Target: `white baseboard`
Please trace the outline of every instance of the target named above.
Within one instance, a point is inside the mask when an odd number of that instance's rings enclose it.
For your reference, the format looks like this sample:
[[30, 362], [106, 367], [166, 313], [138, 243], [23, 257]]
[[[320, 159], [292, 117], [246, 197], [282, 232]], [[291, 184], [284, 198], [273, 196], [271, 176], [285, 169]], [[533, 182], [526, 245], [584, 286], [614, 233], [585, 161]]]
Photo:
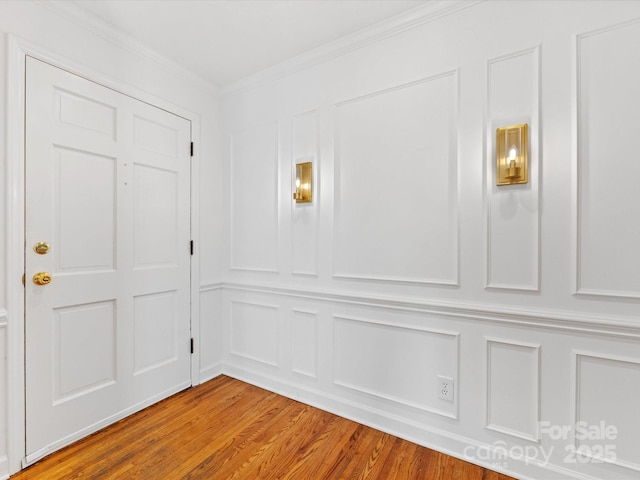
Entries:
[[7, 455], [3, 455], [1, 456], [0, 457], [0, 480], [4, 480], [9, 478], [10, 477], [8, 461], [8, 457]]
[[516, 458], [512, 457], [505, 460], [506, 467], [464, 455], [470, 450], [496, 451], [495, 447], [463, 436], [415, 422], [378, 409], [324, 392], [242, 367], [227, 364], [223, 365], [222, 374], [223, 374], [345, 418], [462, 460], [523, 480], [596, 480], [592, 477], [580, 474], [556, 465], [544, 464], [533, 459]]
[[200, 370], [200, 385], [219, 376], [223, 373], [223, 365], [220, 363], [214, 365], [206, 367]]

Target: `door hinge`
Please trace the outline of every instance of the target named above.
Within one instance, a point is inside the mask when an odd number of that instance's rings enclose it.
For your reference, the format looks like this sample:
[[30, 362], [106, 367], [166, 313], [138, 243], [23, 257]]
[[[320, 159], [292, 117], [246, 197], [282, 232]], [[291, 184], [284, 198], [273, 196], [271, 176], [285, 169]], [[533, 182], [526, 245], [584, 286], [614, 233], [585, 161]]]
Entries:
[[192, 141], [190, 144], [190, 156], [193, 157], [194, 153], [194, 144]]
[[192, 239], [190, 242], [190, 255], [193, 255], [194, 253], [194, 242]]
[[23, 274], [22, 277], [21, 282], [22, 280], [22, 285], [25, 286], [26, 276], [26, 274]]
[[190, 338], [190, 353], [193, 354], [194, 352], [194, 339], [192, 338]]

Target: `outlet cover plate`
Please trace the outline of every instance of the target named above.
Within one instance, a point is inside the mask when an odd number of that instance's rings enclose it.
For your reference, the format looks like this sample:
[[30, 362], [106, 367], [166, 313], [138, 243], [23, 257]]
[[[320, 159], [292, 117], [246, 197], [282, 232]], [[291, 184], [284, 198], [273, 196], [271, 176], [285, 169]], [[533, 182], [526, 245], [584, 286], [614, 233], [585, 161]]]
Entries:
[[441, 376], [437, 376], [437, 386], [438, 398], [448, 401], [453, 402], [454, 400], [454, 379], [449, 377]]

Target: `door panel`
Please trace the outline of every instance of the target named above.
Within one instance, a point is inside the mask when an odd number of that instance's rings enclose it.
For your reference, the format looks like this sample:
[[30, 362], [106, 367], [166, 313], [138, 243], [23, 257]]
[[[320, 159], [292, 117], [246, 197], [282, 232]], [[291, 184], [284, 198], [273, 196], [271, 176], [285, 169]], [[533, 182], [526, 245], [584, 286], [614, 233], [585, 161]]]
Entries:
[[175, 342], [175, 331], [177, 327], [176, 302], [176, 291], [136, 296], [134, 300], [134, 329], [135, 344], [134, 357], [134, 375], [141, 375], [149, 371], [176, 360], [178, 346]]
[[[117, 186], [116, 175], [117, 171], [116, 159], [91, 153], [54, 147], [53, 210], [54, 237], [53, 244], [57, 246], [52, 252], [56, 261], [55, 268], [56, 273], [87, 272], [101, 270], [115, 271], [116, 223], [116, 205], [115, 198]], [[83, 229], [78, 229], [76, 225], [82, 225]]]
[[[134, 246], [134, 265], [137, 270], [167, 266], [176, 266], [178, 222], [178, 217], [175, 205], [178, 192], [177, 172], [168, 171], [140, 163], [136, 163], [134, 171], [136, 196], [135, 201]], [[160, 237], [156, 235], [157, 231], [175, 232], [175, 235], [164, 235]]]
[[[69, 401], [97, 390], [113, 385], [116, 380], [116, 371], [117, 359], [115, 345], [116, 322], [115, 321], [115, 301], [107, 301], [56, 309], [53, 313], [53, 405]], [[83, 338], [83, 342], [76, 341], [77, 336]], [[86, 358], [91, 358], [91, 362], [87, 362]]]
[[[26, 111], [26, 236], [25, 263], [27, 459], [28, 463], [125, 415], [190, 385], [190, 243], [190, 121], [31, 58], [27, 58]], [[30, 278], [37, 272], [50, 272], [52, 282], [37, 286]], [[38, 242], [50, 243], [49, 253], [37, 254], [31, 247]]]

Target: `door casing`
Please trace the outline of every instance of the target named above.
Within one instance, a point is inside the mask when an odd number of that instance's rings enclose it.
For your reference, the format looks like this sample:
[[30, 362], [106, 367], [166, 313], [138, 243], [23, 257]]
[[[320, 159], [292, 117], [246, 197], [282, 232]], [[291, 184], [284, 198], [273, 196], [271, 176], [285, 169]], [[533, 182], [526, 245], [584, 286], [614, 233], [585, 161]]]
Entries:
[[[199, 239], [199, 172], [200, 119], [198, 114], [178, 106], [168, 101], [94, 71], [87, 67], [61, 57], [52, 52], [12, 35], [8, 35], [9, 57], [8, 66], [7, 125], [6, 214], [7, 236], [6, 240], [7, 258], [6, 272], [7, 298], [6, 344], [7, 360], [7, 375], [5, 388], [7, 403], [7, 467], [10, 474], [24, 468], [26, 431], [24, 347], [25, 335], [24, 289], [22, 283], [24, 270], [25, 234], [24, 214], [25, 210], [24, 192], [25, 182], [24, 172], [25, 160], [24, 142], [25, 138], [25, 100], [26, 56], [30, 56], [119, 92], [187, 119], [191, 122], [191, 139], [195, 146], [191, 164], [191, 239]], [[199, 288], [200, 282], [199, 259], [199, 246], [196, 242], [191, 262], [191, 329], [195, 347], [191, 360], [191, 382], [194, 386], [200, 383], [199, 314]]]

